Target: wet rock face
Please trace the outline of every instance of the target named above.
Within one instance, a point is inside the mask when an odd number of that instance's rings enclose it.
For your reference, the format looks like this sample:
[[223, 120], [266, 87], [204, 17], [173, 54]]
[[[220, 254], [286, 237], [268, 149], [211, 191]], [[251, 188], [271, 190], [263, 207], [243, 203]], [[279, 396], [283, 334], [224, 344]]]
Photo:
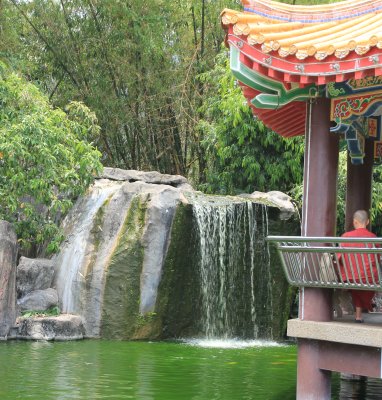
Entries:
[[17, 245], [17, 237], [11, 225], [5, 221], [0, 221], [0, 337], [3, 338], [7, 336], [16, 319], [16, 271]]
[[[215, 289], [219, 292], [219, 286], [224, 280], [229, 290], [224, 290], [227, 296], [226, 300], [221, 303], [227, 310], [227, 318], [238, 318], [238, 337], [254, 338], [255, 333], [258, 338], [278, 340], [284, 337], [292, 300], [295, 294], [288, 286], [276, 248], [263, 240], [268, 235], [298, 235], [300, 223], [296, 214], [288, 220], [281, 218], [280, 208], [258, 205], [254, 203], [253, 208], [259, 210], [253, 214], [253, 223], [256, 227], [253, 246], [254, 258], [253, 272], [249, 272], [250, 262], [241, 270], [236, 270], [236, 266], [242, 262], [243, 253], [233, 255], [235, 246], [231, 243], [228, 248], [233, 258], [231, 273], [225, 275]], [[200, 274], [201, 263], [198, 255], [202, 250], [200, 246], [200, 235], [195, 228], [195, 210], [193, 204], [180, 204], [177, 208], [171, 232], [171, 238], [158, 295], [157, 312], [161, 317], [161, 338], [188, 337], [199, 337], [205, 329], [201, 323], [206, 318], [201, 314], [205, 313], [202, 299], [213, 292], [207, 285], [203, 290]], [[211, 247], [219, 248], [219, 240], [206, 235], [202, 241], [210, 241]], [[206, 223], [212, 228], [212, 210], [207, 209], [205, 213]], [[211, 286], [215, 286], [219, 277], [208, 280]], [[246, 300], [239, 306], [235, 303], [241, 297]], [[251, 318], [255, 322], [256, 332], [251, 328]], [[232, 216], [233, 220], [237, 220], [238, 216], [233, 209]], [[253, 310], [249, 309], [252, 296], [254, 299]], [[216, 263], [215, 255], [211, 256], [211, 264]], [[237, 323], [233, 322], [229, 328], [235, 329]], [[218, 207], [220, 217], [224, 214]], [[229, 332], [226, 325], [223, 333]], [[249, 297], [246, 291], [252, 292]], [[240, 203], [236, 197], [235, 202]], [[224, 267], [218, 269], [224, 271]], [[239, 274], [231, 280], [235, 274]]]
[[55, 260], [57, 274], [54, 281], [59, 294], [61, 312], [78, 314], [83, 316], [87, 336], [97, 337], [101, 335], [105, 337], [132, 338], [136, 329], [142, 325], [142, 315], [155, 312], [157, 290], [161, 277], [163, 264], [168, 244], [173, 215], [181, 194], [181, 190], [166, 184], [153, 184], [140, 181], [124, 182], [99, 179], [91, 189], [88, 196], [79, 201], [66, 220], [64, 227], [68, 238]]

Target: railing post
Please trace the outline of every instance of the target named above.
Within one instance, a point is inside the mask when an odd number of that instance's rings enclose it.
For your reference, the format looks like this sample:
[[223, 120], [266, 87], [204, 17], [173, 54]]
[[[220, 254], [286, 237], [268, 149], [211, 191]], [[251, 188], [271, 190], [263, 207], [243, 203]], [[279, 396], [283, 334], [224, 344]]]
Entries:
[[[335, 232], [336, 220], [337, 179], [339, 142], [338, 136], [330, 133], [330, 100], [325, 98], [320, 98], [308, 105], [308, 120], [305, 145], [303, 213], [302, 224], [302, 236], [334, 236]], [[330, 375], [320, 370], [315, 362], [318, 357], [318, 347], [312, 344], [299, 343], [298, 356], [297, 400], [316, 399], [324, 400], [330, 398]], [[300, 301], [299, 318], [316, 321], [329, 321], [332, 317], [331, 290], [327, 289], [306, 288], [300, 290]]]

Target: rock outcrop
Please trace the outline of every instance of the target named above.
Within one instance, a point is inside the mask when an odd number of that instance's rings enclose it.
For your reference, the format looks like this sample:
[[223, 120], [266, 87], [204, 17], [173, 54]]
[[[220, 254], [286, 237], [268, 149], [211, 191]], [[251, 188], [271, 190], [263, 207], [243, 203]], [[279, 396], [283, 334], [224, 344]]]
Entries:
[[16, 288], [18, 297], [17, 301], [18, 311], [22, 313], [26, 311], [44, 312], [58, 306], [58, 295], [56, 289], [51, 288], [54, 274], [54, 266], [52, 260], [46, 259], [32, 259], [24, 257], [21, 257], [17, 267]]
[[25, 257], [21, 257], [17, 269], [17, 276], [16, 280], [17, 290], [17, 297], [20, 299], [33, 291], [51, 288], [54, 272], [54, 266], [52, 260], [46, 259], [33, 259]]
[[130, 183], [101, 179], [96, 182], [88, 196], [79, 202], [65, 222], [64, 228], [69, 236], [56, 260], [57, 272], [55, 283], [59, 294], [61, 311], [85, 316], [84, 320], [87, 336], [98, 336], [102, 333], [108, 336], [118, 335], [129, 330], [126, 325], [132, 327], [131, 318], [126, 313], [126, 309], [133, 316], [154, 311], [156, 296], [168, 243], [172, 220], [180, 195], [180, 190], [172, 186], [154, 184], [137, 181]]
[[178, 175], [174, 175], [162, 174], [156, 171], [147, 171], [125, 170], [117, 168], [111, 168], [105, 167], [102, 174], [99, 178], [102, 179], [108, 179], [114, 181], [120, 181], [132, 183], [135, 182], [142, 182], [151, 184], [164, 185], [172, 186], [176, 188], [180, 188], [183, 190], [193, 190], [191, 186], [185, 177]]
[[78, 340], [84, 338], [84, 329], [81, 317], [74, 315], [61, 315], [54, 317], [19, 318], [17, 334], [15, 338], [19, 339], [30, 340], [64, 341], [69, 340]]
[[[105, 168], [103, 174], [76, 204], [63, 223], [66, 240], [53, 260], [21, 258], [16, 272], [17, 240], [10, 224], [0, 220], [0, 338], [7, 337], [38, 340], [73, 340], [85, 337], [97, 337], [121, 339], [156, 339], [197, 336], [203, 334], [202, 324], [207, 324], [203, 313], [214, 312], [203, 303], [208, 298], [202, 269], [219, 260], [215, 266], [216, 278], [229, 296], [222, 304], [225, 311], [241, 310], [225, 319], [250, 321], [233, 327], [230, 334], [246, 337], [262, 337], [277, 339], [283, 335], [293, 292], [288, 289], [276, 251], [265, 242], [266, 235], [294, 235], [299, 233], [299, 223], [296, 211], [289, 197], [280, 192], [246, 194], [232, 197], [208, 196], [195, 192], [184, 177], [157, 173]], [[47, 310], [57, 306], [63, 314], [52, 317]], [[16, 292], [19, 312], [27, 312], [14, 323], [16, 318]], [[249, 296], [241, 308], [239, 296]], [[209, 245], [208, 255], [204, 246]], [[201, 268], [201, 257], [205, 262]], [[222, 277], [218, 271], [225, 271]]]
[[20, 299], [17, 303], [18, 307], [21, 312], [26, 311], [46, 311], [57, 306], [58, 304], [58, 298], [57, 291], [52, 288], [49, 288], [41, 290], [35, 290], [27, 294]]
[[[198, 320], [200, 293], [197, 260], [198, 253], [192, 202], [192, 188], [184, 177], [165, 175], [153, 172], [126, 171], [117, 169], [105, 168], [104, 173], [89, 190], [88, 194], [79, 200], [64, 222], [63, 227], [67, 238], [54, 262], [56, 270], [53, 286], [57, 288], [60, 308], [64, 313], [77, 314], [82, 317], [86, 336], [125, 339], [147, 339], [195, 335], [199, 333]], [[232, 201], [265, 204], [266, 210], [256, 223], [265, 232], [268, 228], [269, 234], [298, 233], [299, 225], [296, 213], [289, 213], [289, 221], [283, 207], [253, 198], [234, 197]], [[277, 255], [272, 250], [264, 249], [273, 257], [271, 279], [279, 280], [273, 291], [274, 301], [281, 302], [287, 310], [289, 304], [287, 287]], [[286, 321], [285, 316], [277, 319], [271, 330], [281, 332]]]
[[266, 204], [270, 207], [277, 207], [280, 211], [280, 219], [285, 220], [289, 220], [296, 212], [296, 208], [292, 201], [291, 197], [286, 194], [282, 192], [278, 191], [262, 192], [256, 191], [251, 194], [247, 194], [241, 195], [242, 197], [249, 198], [254, 201], [258, 201], [262, 203]]
[[17, 247], [17, 238], [12, 225], [5, 221], [0, 221], [0, 339], [6, 338], [16, 319], [16, 262], [18, 245]]

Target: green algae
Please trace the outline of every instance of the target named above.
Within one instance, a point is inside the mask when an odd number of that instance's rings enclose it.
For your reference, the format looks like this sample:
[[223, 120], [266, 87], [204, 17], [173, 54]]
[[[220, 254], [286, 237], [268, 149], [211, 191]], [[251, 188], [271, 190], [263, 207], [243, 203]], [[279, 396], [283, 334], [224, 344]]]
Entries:
[[102, 317], [101, 336], [105, 338], [112, 338], [127, 339], [134, 338], [135, 332], [140, 325], [139, 320], [140, 277], [142, 269], [144, 254], [144, 249], [141, 241], [144, 230], [148, 198], [144, 198], [135, 195], [132, 200], [119, 235], [115, 249], [112, 256], [106, 273]]

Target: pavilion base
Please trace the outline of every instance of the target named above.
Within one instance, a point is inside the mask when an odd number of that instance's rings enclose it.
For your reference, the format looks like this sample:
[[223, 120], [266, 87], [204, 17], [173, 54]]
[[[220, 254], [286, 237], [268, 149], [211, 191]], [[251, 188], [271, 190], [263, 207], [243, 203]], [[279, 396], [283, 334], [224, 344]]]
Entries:
[[338, 372], [343, 374], [364, 376], [374, 378], [382, 378], [381, 366], [382, 362], [381, 352], [382, 342], [382, 327], [380, 323], [361, 324], [345, 321], [318, 322], [296, 319], [288, 321], [287, 335], [298, 338], [298, 353], [297, 400], [323, 400], [331, 398], [330, 377], [331, 372]]

